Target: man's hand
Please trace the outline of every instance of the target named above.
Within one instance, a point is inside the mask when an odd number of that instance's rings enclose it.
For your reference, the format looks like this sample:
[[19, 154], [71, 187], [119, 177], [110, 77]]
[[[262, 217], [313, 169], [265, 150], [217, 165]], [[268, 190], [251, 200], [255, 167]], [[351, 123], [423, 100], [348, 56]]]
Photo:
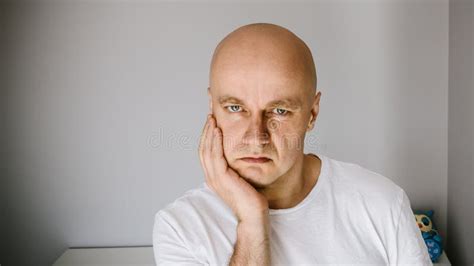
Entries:
[[221, 130], [217, 125], [216, 121], [213, 115], [209, 114], [201, 137], [199, 148], [199, 152], [201, 163], [205, 173], [206, 182], [233, 210], [239, 221], [247, 221], [254, 224], [267, 219], [269, 206], [266, 198], [232, 169], [225, 158], [223, 148], [223, 135]]
[[206, 178], [206, 183], [231, 207], [238, 219], [237, 232], [237, 239], [234, 247], [234, 251], [229, 261], [229, 265], [270, 265], [271, 258], [270, 253], [270, 238], [269, 205], [267, 199], [232, 169], [225, 158], [223, 148], [223, 136], [221, 131], [212, 115], [209, 114], [200, 141], [199, 152], [201, 163], [204, 169]]

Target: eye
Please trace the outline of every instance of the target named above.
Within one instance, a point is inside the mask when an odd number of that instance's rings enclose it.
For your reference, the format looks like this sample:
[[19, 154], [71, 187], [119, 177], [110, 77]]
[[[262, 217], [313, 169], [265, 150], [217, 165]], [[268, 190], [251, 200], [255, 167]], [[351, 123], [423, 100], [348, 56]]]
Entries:
[[273, 111], [275, 114], [284, 116], [285, 115], [288, 113], [288, 110], [287, 110], [280, 108], [275, 108]]
[[232, 105], [225, 107], [231, 112], [239, 112], [241, 110], [241, 106], [237, 105]]
[[422, 223], [426, 226], [428, 226], [430, 224], [429, 220], [425, 217], [422, 218]]

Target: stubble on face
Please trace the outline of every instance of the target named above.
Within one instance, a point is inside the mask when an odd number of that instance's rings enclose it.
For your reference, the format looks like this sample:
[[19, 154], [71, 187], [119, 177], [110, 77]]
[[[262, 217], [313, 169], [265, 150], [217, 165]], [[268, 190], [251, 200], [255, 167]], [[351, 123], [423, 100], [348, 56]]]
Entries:
[[[224, 149], [225, 156], [230, 166], [256, 188], [262, 188], [271, 184], [294, 167], [297, 160], [302, 160], [303, 145], [307, 124], [310, 118], [311, 104], [315, 94], [316, 86], [316, 71], [310, 50], [302, 40], [286, 29], [273, 24], [258, 23], [241, 27], [231, 33], [219, 43], [215, 51], [211, 62], [210, 79], [210, 91], [212, 110], [223, 133]], [[292, 108], [291, 116], [283, 117], [275, 116], [270, 109], [269, 103], [289, 99], [300, 102], [298, 108]], [[227, 108], [232, 104], [238, 104], [230, 102], [223, 104], [220, 99], [229, 96], [240, 100], [239, 104], [245, 112], [229, 113]], [[264, 164], [250, 164], [241, 160], [242, 156], [253, 156], [267, 156], [272, 160]]]

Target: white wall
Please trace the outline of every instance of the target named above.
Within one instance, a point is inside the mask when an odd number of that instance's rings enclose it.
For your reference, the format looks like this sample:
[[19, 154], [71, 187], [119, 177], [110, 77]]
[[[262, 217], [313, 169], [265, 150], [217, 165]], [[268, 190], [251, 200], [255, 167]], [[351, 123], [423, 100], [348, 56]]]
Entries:
[[6, 233], [9, 257], [2, 261], [36, 265], [49, 264], [68, 247], [150, 245], [154, 213], [187, 190], [204, 181], [196, 149], [207, 110], [208, 67], [214, 48], [224, 36], [237, 27], [251, 22], [272, 22], [288, 28], [298, 35], [311, 47], [317, 66], [320, 89], [322, 93], [320, 114], [315, 128], [308, 138], [306, 150], [327, 155], [339, 160], [354, 162], [389, 177], [405, 189], [414, 207], [434, 208], [442, 233], [446, 228], [447, 181], [448, 9], [448, 0], [418, 1], [344, 1], [340, 0], [297, 3], [218, 3], [205, 1], [198, 3], [121, 2], [103, 1], [95, 3], [83, 1], [11, 4], [7, 10], [7, 112], [8, 163]]

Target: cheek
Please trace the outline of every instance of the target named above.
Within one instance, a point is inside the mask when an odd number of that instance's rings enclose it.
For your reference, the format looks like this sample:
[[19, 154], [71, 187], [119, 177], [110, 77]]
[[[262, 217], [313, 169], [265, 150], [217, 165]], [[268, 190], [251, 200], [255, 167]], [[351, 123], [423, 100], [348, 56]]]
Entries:
[[218, 126], [221, 128], [223, 135], [223, 144], [224, 154], [225, 154], [227, 158], [232, 158], [232, 152], [236, 150], [241, 140], [241, 132], [238, 131], [243, 128], [243, 127], [238, 124], [231, 121], [226, 120], [226, 121], [222, 123]]
[[304, 142], [304, 133], [306, 132], [301, 132], [297, 126], [288, 124], [288, 125], [283, 124], [279, 129], [272, 132], [272, 141], [277, 149], [283, 152], [282, 156], [286, 157], [287, 156], [293, 156], [292, 151], [296, 153], [301, 150]]

